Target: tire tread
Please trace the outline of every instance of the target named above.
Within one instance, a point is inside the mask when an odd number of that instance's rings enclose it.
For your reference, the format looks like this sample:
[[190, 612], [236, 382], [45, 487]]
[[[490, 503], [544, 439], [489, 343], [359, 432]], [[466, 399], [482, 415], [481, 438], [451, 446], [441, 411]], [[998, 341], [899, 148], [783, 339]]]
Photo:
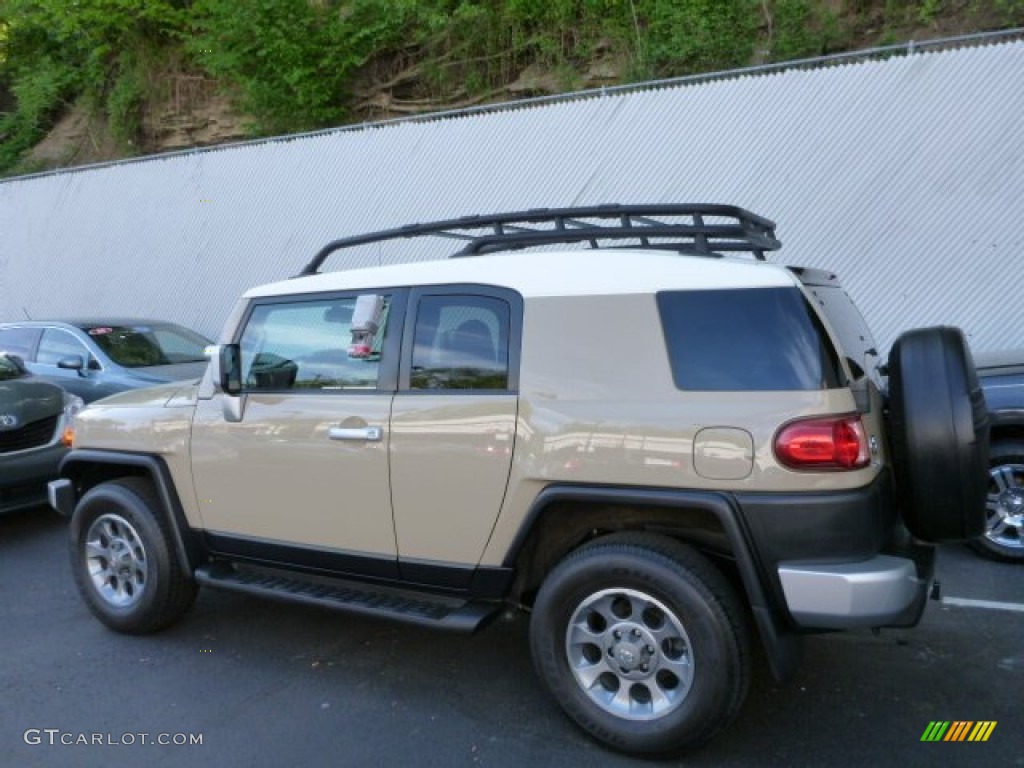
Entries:
[[99, 489], [117, 494], [124, 493], [134, 497], [136, 503], [125, 507], [129, 518], [135, 515], [146, 515], [155, 526], [160, 538], [158, 542], [146, 542], [147, 550], [158, 547], [164, 551], [149, 551], [148, 556], [165, 562], [166, 570], [151, 588], [155, 589], [154, 600], [143, 613], [133, 617], [111, 618], [97, 603], [91, 587], [80, 574], [83, 567], [79, 551], [81, 543], [78, 535], [73, 534], [71, 544], [71, 564], [77, 587], [90, 610], [101, 621], [117, 631], [128, 634], [149, 634], [165, 628], [181, 618], [192, 606], [198, 591], [198, 585], [182, 569], [175, 551], [169, 523], [160, 511], [161, 505], [150, 479], [138, 477], [127, 477], [105, 482], [90, 490], [81, 500], [80, 506], [90, 501], [90, 494]]
[[[646, 744], [626, 739], [612, 740], [594, 730], [559, 695], [545, 666], [541, 641], [535, 634], [536, 626], [531, 626], [531, 639], [537, 671], [570, 716], [580, 725], [613, 748], [627, 753], [666, 757], [690, 750], [707, 742], [724, 729], [738, 714], [750, 687], [752, 656], [751, 632], [746, 610], [735, 590], [723, 573], [705, 557], [688, 545], [666, 536], [642, 532], [627, 532], [608, 535], [583, 545], [566, 556], [549, 575], [549, 580], [571, 572], [593, 558], [595, 562], [610, 557], [625, 556], [648, 562], [667, 569], [697, 591], [708, 610], [717, 615], [722, 628], [721, 639], [729, 646], [725, 650], [728, 657], [736, 660], [735, 669], [725, 678], [730, 686], [720, 712], [708, 719], [696, 731], [691, 728], [684, 741], [663, 738]], [[537, 620], [537, 606], [545, 607], [545, 581], [534, 607], [534, 619]]]

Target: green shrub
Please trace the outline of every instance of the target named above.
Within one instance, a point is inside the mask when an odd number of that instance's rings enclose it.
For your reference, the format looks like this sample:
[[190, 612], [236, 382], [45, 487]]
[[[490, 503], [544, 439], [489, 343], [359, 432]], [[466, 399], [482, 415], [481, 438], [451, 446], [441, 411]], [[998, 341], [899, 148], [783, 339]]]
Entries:
[[339, 123], [347, 116], [346, 106], [353, 77], [375, 52], [397, 41], [414, 4], [409, 0], [353, 0], [347, 3], [312, 3], [307, 0], [264, 0], [254, 3], [239, 3], [234, 0], [197, 0], [192, 8], [194, 34], [186, 47], [200, 66], [213, 75], [237, 86], [243, 110], [257, 118], [257, 133], [281, 133], [311, 129]]
[[35, 62], [36, 66], [32, 70], [23, 72], [14, 79], [10, 89], [18, 105], [14, 111], [0, 118], [0, 172], [5, 172], [18, 167], [27, 151], [42, 138], [65, 103], [65, 99], [77, 83], [76, 73], [64, 64], [49, 57], [41, 57]]
[[142, 122], [146, 96], [146, 84], [142, 69], [139, 64], [129, 59], [125, 64], [111, 87], [106, 99], [106, 106], [111, 133], [114, 139], [123, 145], [137, 146], [142, 130]]
[[841, 40], [840, 22], [835, 13], [827, 7], [809, 0], [775, 0], [769, 7], [772, 23], [769, 55], [772, 61], [785, 61], [812, 57], [832, 52]]
[[635, 26], [639, 54], [637, 58], [645, 70], [638, 73], [642, 76], [663, 77], [736, 67], [748, 63], [752, 54], [755, 34], [759, 21], [760, 3], [755, 0], [637, 0], [626, 4], [635, 14], [626, 22]]

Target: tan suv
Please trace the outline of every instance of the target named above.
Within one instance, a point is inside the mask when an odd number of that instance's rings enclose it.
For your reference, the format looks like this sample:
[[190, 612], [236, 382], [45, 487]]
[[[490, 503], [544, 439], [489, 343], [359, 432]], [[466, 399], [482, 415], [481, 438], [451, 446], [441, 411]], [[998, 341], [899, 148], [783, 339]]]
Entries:
[[[968, 539], [983, 531], [987, 430], [984, 404], [963, 335], [949, 327], [909, 332], [882, 365], [862, 319], [831, 274], [768, 264], [764, 253], [778, 247], [771, 221], [727, 206], [641, 205], [530, 211], [425, 224], [339, 240], [326, 246], [296, 279], [251, 289], [229, 318], [207, 375], [198, 385], [174, 384], [117, 395], [85, 409], [76, 418], [74, 445], [50, 491], [52, 505], [71, 518], [71, 561], [80, 593], [97, 618], [118, 631], [142, 634], [166, 626], [186, 613], [202, 584], [468, 633], [511, 605], [528, 611], [536, 672], [578, 725], [614, 749], [645, 755], [673, 752], [705, 742], [734, 718], [746, 695], [755, 636], [780, 680], [796, 668], [801, 635], [813, 631], [916, 624], [933, 574], [934, 542]], [[367, 247], [416, 258], [422, 238], [441, 236], [462, 244], [457, 258], [320, 274], [324, 260], [338, 249]]]

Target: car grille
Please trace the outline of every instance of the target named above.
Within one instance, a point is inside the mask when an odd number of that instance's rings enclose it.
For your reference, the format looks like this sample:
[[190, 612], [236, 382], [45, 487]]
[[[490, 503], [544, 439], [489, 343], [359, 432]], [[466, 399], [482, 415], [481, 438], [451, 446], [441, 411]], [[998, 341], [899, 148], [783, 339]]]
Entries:
[[51, 417], [30, 423], [18, 429], [7, 431], [0, 431], [0, 454], [20, 451], [49, 444], [54, 440], [59, 418], [59, 413]]

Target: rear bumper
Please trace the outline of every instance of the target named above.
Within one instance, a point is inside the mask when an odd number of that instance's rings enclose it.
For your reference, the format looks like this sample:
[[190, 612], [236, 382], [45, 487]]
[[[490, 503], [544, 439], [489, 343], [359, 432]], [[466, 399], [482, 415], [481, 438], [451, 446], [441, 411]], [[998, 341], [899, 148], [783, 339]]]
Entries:
[[838, 629], [864, 627], [900, 627], [916, 625], [923, 611], [934, 572], [935, 547], [915, 540], [900, 520], [890, 473], [883, 471], [871, 484], [863, 488], [831, 493], [791, 494], [750, 494], [736, 495], [764, 576], [771, 585], [779, 606], [787, 612], [794, 627], [802, 629]]
[[843, 628], [911, 625], [916, 623], [924, 607], [932, 573], [920, 575], [915, 561], [902, 557], [881, 554], [860, 562], [823, 565], [779, 563], [778, 573], [789, 612], [798, 626], [819, 628]]

